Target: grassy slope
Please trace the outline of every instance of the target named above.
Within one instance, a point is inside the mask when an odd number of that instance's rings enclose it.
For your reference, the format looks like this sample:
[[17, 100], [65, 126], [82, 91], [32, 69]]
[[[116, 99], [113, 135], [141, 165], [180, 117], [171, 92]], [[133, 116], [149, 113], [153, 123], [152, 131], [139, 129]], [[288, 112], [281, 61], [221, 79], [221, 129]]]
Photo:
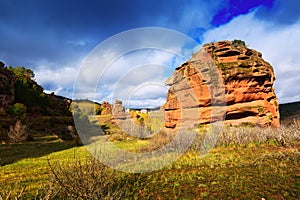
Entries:
[[[66, 161], [73, 161], [75, 153], [78, 157], [83, 154], [86, 155], [87, 153], [84, 147], [77, 147], [73, 148], [56, 152], [43, 156], [39, 157], [24, 158], [13, 163], [5, 165], [0, 168], [0, 187], [5, 191], [13, 190], [15, 193], [21, 190], [23, 186], [26, 186], [25, 192], [30, 196], [35, 196], [36, 192], [44, 187], [49, 184], [50, 176], [51, 173], [49, 169], [48, 160], [52, 163], [63, 160]], [[23, 148], [24, 152], [31, 152], [31, 146], [29, 145]], [[62, 145], [58, 141], [57, 146]], [[70, 146], [70, 144], [66, 144], [64, 145]]]
[[[158, 171], [148, 173], [136, 174], [131, 174], [119, 173], [120, 177], [127, 176], [128, 184], [124, 198], [133, 199], [165, 199], [222, 198], [231, 199], [236, 197], [240, 199], [258, 198], [275, 199], [296, 199], [300, 194], [300, 167], [299, 156], [300, 144], [296, 145], [292, 148], [284, 148], [273, 145], [264, 144], [260, 146], [251, 145], [247, 147], [219, 147], [212, 150], [209, 154], [202, 158], [194, 151], [188, 152], [170, 166]], [[15, 192], [20, 191], [23, 185], [27, 186], [25, 192], [26, 196], [34, 196], [39, 189], [48, 187], [49, 173], [48, 158], [52, 164], [58, 161], [63, 161], [70, 162], [76, 157], [84, 158], [88, 153], [84, 147], [76, 147], [69, 149], [63, 150], [39, 157], [25, 158], [21, 160], [17, 159], [13, 163], [2, 166], [0, 172], [0, 188], [13, 188]], [[22, 147], [24, 153], [32, 151], [32, 145], [28, 144]], [[131, 141], [131, 145], [124, 143], [118, 144], [126, 148], [130, 148], [135, 145]], [[57, 141], [52, 141], [59, 146], [63, 142]], [[4, 147], [2, 144], [0, 148], [2, 152]], [[3, 158], [6, 153], [1, 153]]]
[[256, 146], [245, 148], [217, 148], [204, 158], [200, 158], [194, 153], [189, 153], [185, 155], [166, 169], [148, 174], [142, 174], [139, 178], [134, 180], [139, 190], [133, 191], [133, 196], [137, 196], [145, 198], [178, 199], [196, 199], [200, 198], [209, 199], [231, 199], [235, 198], [244, 199], [258, 199], [262, 198], [271, 199], [287, 199], [285, 198], [296, 199], [300, 194], [300, 165], [297, 159], [298, 154], [294, 154], [294, 149], [283, 149], [272, 146], [265, 146], [257, 147]]
[[[235, 198], [242, 199], [297, 199], [300, 195], [300, 145], [298, 141], [291, 147], [286, 148], [280, 147], [274, 144], [250, 145], [246, 147], [219, 147], [212, 150], [209, 154], [204, 157], [199, 157], [198, 153], [194, 151], [188, 152], [171, 165], [161, 170], [149, 173], [135, 174], [131, 174], [119, 173], [120, 178], [126, 176], [128, 183], [124, 198], [131, 199], [213, 199], [231, 199]], [[78, 157], [83, 158], [89, 154], [84, 147], [72, 147], [72, 142], [62, 142], [58, 137], [42, 134], [35, 138], [35, 141], [18, 144], [0, 144], [0, 195], [11, 190], [14, 193], [18, 193], [26, 184], [25, 197], [34, 197], [39, 189], [44, 189], [49, 187], [50, 172], [47, 159], [52, 163], [58, 161], [69, 162]], [[285, 120], [291, 115], [296, 116], [299, 112], [299, 103], [281, 105], [282, 119]], [[135, 150], [137, 146], [145, 146], [146, 141], [130, 141], [126, 142], [119, 142], [117, 146], [130, 150]]]

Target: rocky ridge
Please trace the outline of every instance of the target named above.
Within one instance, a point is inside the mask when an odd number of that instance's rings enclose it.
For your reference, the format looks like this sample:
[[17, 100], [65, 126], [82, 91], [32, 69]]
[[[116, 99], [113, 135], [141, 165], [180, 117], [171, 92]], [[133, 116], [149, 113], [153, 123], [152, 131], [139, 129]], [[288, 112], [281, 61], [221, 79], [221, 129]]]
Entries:
[[0, 61], [0, 103], [0, 113], [2, 113], [13, 103], [15, 95], [14, 94], [14, 86], [16, 78], [13, 72], [10, 71], [5, 68], [5, 64]]
[[190, 128], [198, 124], [206, 124], [225, 119], [225, 124], [232, 125], [251, 124], [255, 125], [279, 127], [280, 125], [279, 119], [278, 102], [273, 86], [275, 79], [274, 71], [271, 65], [263, 59], [261, 53], [246, 47], [245, 43], [239, 40], [232, 41], [234, 42], [226, 41], [215, 42], [203, 45], [202, 49], [193, 55], [189, 61], [176, 68], [172, 76], [166, 81], [166, 85], [170, 86], [164, 107], [165, 111], [165, 126], [166, 130], [171, 130], [179, 128]]
[[[16, 75], [13, 71], [6, 67], [4, 63], [0, 61], [0, 114], [6, 114], [8, 108], [16, 103], [20, 103], [24, 104], [27, 108], [27, 112], [31, 114], [37, 114], [63, 116], [71, 116], [69, 109], [72, 100], [64, 97], [55, 95], [54, 93], [48, 94], [44, 93], [43, 87], [38, 84], [30, 77], [26, 77], [26, 74], [22, 79]], [[28, 70], [27, 69], [23, 67], [24, 70]]]

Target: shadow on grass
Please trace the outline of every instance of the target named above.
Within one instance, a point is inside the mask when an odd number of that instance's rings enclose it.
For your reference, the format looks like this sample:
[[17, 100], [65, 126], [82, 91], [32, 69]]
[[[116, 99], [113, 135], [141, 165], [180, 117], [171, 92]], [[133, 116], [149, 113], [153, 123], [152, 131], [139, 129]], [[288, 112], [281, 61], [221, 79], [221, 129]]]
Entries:
[[60, 151], [71, 148], [74, 146], [72, 142], [62, 142], [59, 140], [54, 140], [49, 142], [41, 141], [28, 142], [17, 144], [0, 144], [0, 166], [2, 166], [13, 163], [22, 159], [27, 158], [36, 158], [44, 156], [54, 152]]
[[110, 127], [105, 124], [104, 125], [100, 125], [101, 128], [104, 134], [109, 134], [109, 131]]

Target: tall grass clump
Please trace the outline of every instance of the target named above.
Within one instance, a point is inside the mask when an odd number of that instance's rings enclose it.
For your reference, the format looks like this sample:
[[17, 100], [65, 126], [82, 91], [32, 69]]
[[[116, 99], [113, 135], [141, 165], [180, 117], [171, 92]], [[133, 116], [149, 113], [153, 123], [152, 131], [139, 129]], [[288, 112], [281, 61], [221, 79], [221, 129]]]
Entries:
[[265, 143], [274, 144], [278, 146], [287, 147], [292, 147], [295, 143], [300, 141], [300, 123], [294, 120], [287, 126], [283, 126], [280, 128], [263, 127], [253, 126], [255, 127], [249, 126], [241, 126], [237, 127], [225, 126], [214, 125], [210, 130], [206, 131], [199, 132], [194, 143], [192, 147], [198, 149], [208, 140], [216, 140], [215, 147], [222, 146], [232, 146], [230, 145], [239, 146], [246, 146], [252, 144], [259, 145]]
[[126, 181], [120, 178], [120, 173], [116, 171], [111, 169], [98, 161], [95, 158], [89, 157], [84, 159], [83, 161], [77, 158], [75, 162], [65, 163], [57, 163], [54, 165], [49, 162], [49, 164], [52, 174], [52, 179], [50, 189], [47, 196], [51, 199], [105, 199], [120, 199], [123, 194], [126, 185]]
[[8, 200], [12, 199], [17, 200], [21, 199], [25, 196], [23, 194], [26, 187], [25, 185], [22, 189], [21, 187], [19, 191], [18, 192], [15, 188], [14, 190], [4, 189], [0, 190], [0, 200]]

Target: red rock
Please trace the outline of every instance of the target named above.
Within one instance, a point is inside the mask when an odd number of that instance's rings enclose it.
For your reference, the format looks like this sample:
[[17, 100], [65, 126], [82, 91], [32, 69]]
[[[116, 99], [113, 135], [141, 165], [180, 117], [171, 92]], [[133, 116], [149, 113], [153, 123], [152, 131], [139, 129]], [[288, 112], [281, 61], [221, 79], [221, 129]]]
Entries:
[[112, 119], [114, 123], [117, 120], [124, 120], [128, 118], [129, 116], [129, 114], [127, 113], [125, 113], [125, 109], [122, 104], [122, 101], [118, 100], [115, 100], [112, 110]]
[[269, 63], [262, 59], [262, 54], [254, 50], [248, 48], [242, 45], [237, 45], [228, 41], [222, 41], [203, 45], [202, 49], [194, 54], [190, 60], [176, 68], [172, 76], [166, 81], [166, 85], [170, 86], [167, 97], [166, 105], [164, 105], [165, 113], [165, 126], [166, 130], [178, 129], [179, 127], [190, 128], [200, 123], [206, 124], [223, 119], [225, 113], [225, 123], [229, 124], [236, 125], [246, 122], [258, 125], [280, 127], [278, 105], [278, 101], [274, 91], [273, 85], [275, 78], [274, 72], [272, 67]]
[[102, 110], [101, 112], [101, 116], [102, 115], [112, 114], [112, 108], [111, 104], [107, 103], [109, 102], [103, 101], [100, 106]]

